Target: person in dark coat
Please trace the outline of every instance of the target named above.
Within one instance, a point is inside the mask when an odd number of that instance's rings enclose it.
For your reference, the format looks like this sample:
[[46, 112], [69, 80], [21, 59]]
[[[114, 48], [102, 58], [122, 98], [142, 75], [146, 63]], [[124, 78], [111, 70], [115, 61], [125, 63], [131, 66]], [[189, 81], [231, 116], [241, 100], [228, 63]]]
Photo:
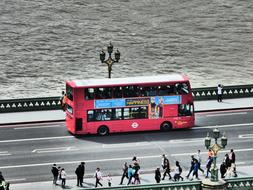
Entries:
[[81, 162], [81, 174], [80, 172], [81, 180], [81, 186], [82, 184], [84, 180], [83, 180], [85, 172], [85, 162]]
[[160, 168], [157, 168], [155, 171], [155, 179], [157, 183], [160, 183], [161, 179], [161, 175]]
[[77, 176], [77, 186], [81, 186], [82, 188], [82, 168], [81, 164], [76, 168], [75, 172]]
[[128, 180], [128, 167], [127, 162], [125, 162], [122, 169], [123, 171], [123, 173], [121, 179], [120, 185], [124, 184], [123, 183], [124, 178], [126, 177]]
[[223, 161], [222, 164], [220, 166], [220, 170], [221, 178], [225, 178], [225, 174], [227, 170], [226, 169], [225, 163]]
[[57, 181], [59, 172], [57, 168], [56, 164], [53, 164], [51, 171], [53, 175], [53, 184], [57, 185]]
[[168, 159], [166, 158], [164, 161], [164, 166], [163, 166], [165, 171], [164, 171], [162, 180], [164, 180], [166, 175], [167, 173], [169, 177], [169, 180], [173, 179], [172, 178], [170, 174], [170, 164]]
[[196, 158], [195, 159], [193, 154], [191, 157], [191, 164], [190, 169], [186, 177], [186, 178], [190, 178], [189, 177], [192, 171], [193, 173], [194, 171], [194, 167], [196, 162], [198, 162]]

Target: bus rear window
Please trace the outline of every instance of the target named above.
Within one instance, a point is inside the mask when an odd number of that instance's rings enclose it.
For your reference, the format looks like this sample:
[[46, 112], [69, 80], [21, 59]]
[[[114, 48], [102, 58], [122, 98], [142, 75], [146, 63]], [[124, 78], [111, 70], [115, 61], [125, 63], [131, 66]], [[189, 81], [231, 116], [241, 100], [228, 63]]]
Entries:
[[66, 94], [68, 99], [72, 101], [73, 101], [73, 88], [67, 85], [66, 88]]
[[73, 114], [73, 108], [71, 106], [67, 104], [66, 109], [69, 113]]

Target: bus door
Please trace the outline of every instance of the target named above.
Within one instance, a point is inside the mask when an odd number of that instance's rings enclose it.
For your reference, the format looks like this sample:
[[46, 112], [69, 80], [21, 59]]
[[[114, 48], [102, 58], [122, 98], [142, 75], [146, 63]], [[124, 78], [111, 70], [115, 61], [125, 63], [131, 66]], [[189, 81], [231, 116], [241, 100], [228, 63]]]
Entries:
[[82, 118], [76, 118], [75, 123], [75, 131], [81, 131], [82, 129]]

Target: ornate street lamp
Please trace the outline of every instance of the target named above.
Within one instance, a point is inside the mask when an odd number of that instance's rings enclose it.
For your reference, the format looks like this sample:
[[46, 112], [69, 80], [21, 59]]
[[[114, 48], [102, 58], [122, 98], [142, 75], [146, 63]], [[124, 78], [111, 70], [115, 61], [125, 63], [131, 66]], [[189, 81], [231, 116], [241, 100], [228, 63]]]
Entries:
[[111, 55], [113, 51], [113, 45], [111, 43], [110, 41], [110, 43], [107, 48], [107, 49], [109, 56], [107, 60], [105, 60], [105, 52], [102, 50], [100, 53], [100, 59], [101, 63], [106, 63], [108, 67], [108, 78], [111, 78], [111, 72], [113, 63], [118, 62], [119, 62], [120, 58], [120, 53], [118, 49], [117, 49], [115, 53], [114, 52], [115, 59], [113, 59]]
[[227, 143], [227, 137], [226, 137], [224, 132], [223, 135], [221, 138], [221, 144], [220, 146], [217, 142], [217, 140], [220, 136], [220, 132], [217, 128], [213, 130], [212, 136], [215, 140], [215, 142], [211, 147], [211, 138], [209, 137], [209, 133], [207, 133], [207, 137], [205, 139], [205, 147], [212, 150], [214, 154], [213, 159], [213, 166], [211, 170], [211, 181], [216, 182], [218, 181], [218, 169], [216, 164], [217, 154], [219, 150], [226, 147]]

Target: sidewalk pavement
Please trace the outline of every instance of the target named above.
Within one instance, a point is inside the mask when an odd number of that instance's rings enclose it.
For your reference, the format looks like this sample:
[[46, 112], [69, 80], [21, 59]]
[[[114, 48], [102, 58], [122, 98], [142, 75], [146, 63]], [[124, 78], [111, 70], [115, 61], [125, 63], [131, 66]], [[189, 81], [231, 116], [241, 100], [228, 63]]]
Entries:
[[[56, 186], [52, 184], [52, 181], [48, 181], [46, 182], [27, 183], [15, 184], [11, 184], [10, 189], [21, 190], [33, 189], [40, 190], [56, 190], [61, 189], [63, 188], [59, 185]], [[84, 180], [83, 187], [77, 187], [76, 184], [76, 179], [66, 180], [66, 185], [65, 189], [79, 190], [81, 189], [90, 188], [94, 188], [95, 180], [94, 176], [93, 178], [89, 177], [89, 178], [84, 177]], [[253, 166], [240, 166], [242, 167], [237, 167], [237, 171], [238, 177], [246, 177], [253, 176]], [[143, 174], [141, 172], [140, 176], [141, 180], [141, 184], [154, 184], [155, 182], [154, 175], [154, 171], [153, 173]], [[121, 177], [121, 176], [112, 176], [112, 187], [116, 187], [121, 185], [119, 185]], [[191, 180], [191, 176], [188, 180], [185, 176], [186, 176], [188, 171], [183, 171], [182, 175], [181, 175], [184, 179], [184, 181], [188, 181]], [[103, 176], [103, 180], [100, 182], [102, 183], [104, 187], [108, 187], [107, 182], [106, 176]], [[161, 181], [161, 183], [172, 183], [175, 181], [169, 180], [168, 176], [166, 176], [165, 180]], [[203, 180], [205, 177], [200, 171], [199, 174], [199, 180]], [[126, 186], [127, 182], [127, 181], [126, 177], [122, 186]], [[172, 177], [174, 176], [174, 172], [171, 172]], [[162, 170], [161, 173], [163, 175]], [[231, 177], [229, 178], [233, 178], [235, 177]], [[60, 184], [59, 180], [58, 183]], [[192, 179], [195, 180], [197, 179]]]
[[[65, 114], [66, 113], [61, 110], [54, 110], [50, 111], [40, 111], [24, 112], [4, 113], [0, 114], [0, 125], [11, 124], [25, 123], [34, 122], [45, 122], [60, 121], [65, 119]], [[215, 100], [201, 101], [195, 101], [195, 111], [212, 111], [225, 110], [243, 108], [253, 108], [253, 97], [249, 97], [251, 98], [230, 99], [224, 99], [222, 103], [221, 101], [220, 103]]]

